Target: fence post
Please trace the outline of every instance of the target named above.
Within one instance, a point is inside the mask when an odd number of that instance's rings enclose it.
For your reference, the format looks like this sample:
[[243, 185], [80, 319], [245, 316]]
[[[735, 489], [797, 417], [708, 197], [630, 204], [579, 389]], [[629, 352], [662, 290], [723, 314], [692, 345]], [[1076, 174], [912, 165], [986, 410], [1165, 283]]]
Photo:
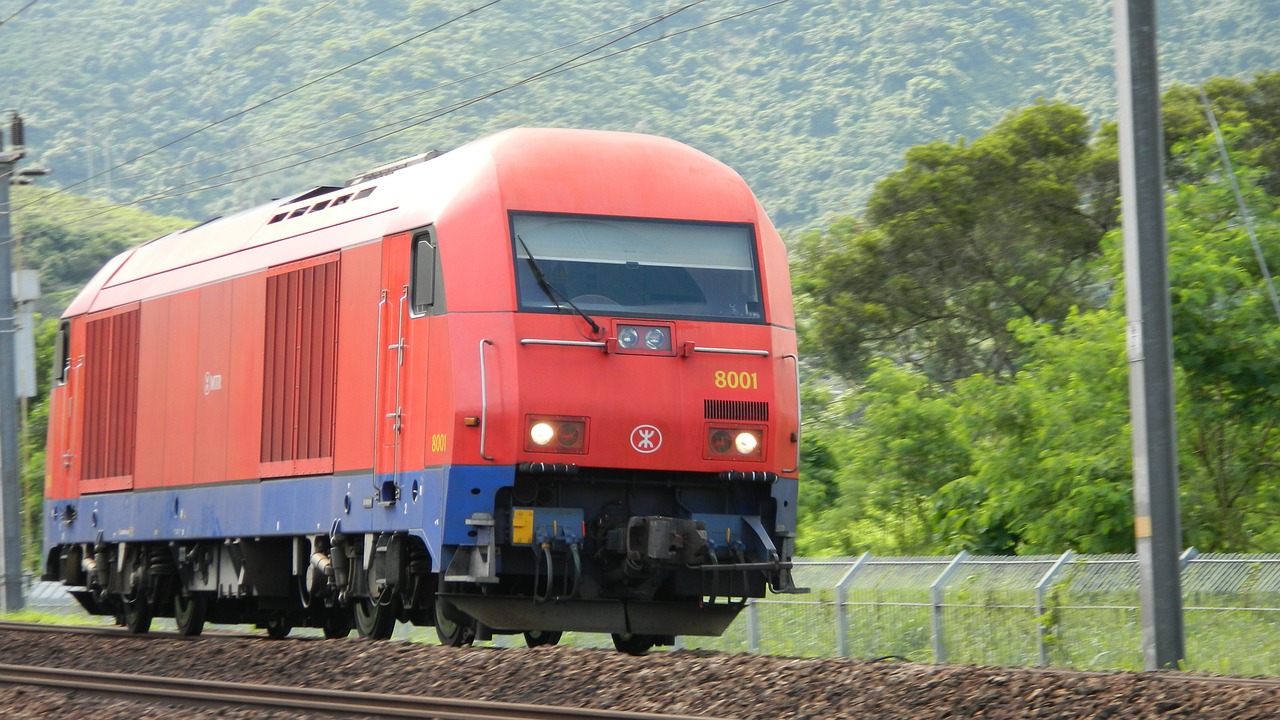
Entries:
[[1181, 571], [1185, 571], [1193, 560], [1197, 557], [1199, 553], [1197, 549], [1193, 546], [1187, 548], [1181, 555], [1179, 559]]
[[1037, 637], [1040, 665], [1045, 666], [1050, 665], [1048, 649], [1046, 642], [1047, 629], [1043, 623], [1042, 619], [1046, 612], [1045, 605], [1045, 596], [1055, 578], [1074, 555], [1071, 550], [1066, 550], [1044, 574], [1035, 587], [1035, 619], [1038, 629]]
[[849, 636], [848, 620], [846, 611], [847, 597], [847, 591], [853, 577], [857, 572], [870, 557], [870, 552], [866, 552], [857, 559], [837, 584], [835, 590], [835, 600], [837, 615], [837, 638], [838, 656], [846, 658], [851, 657], [849, 642]]
[[759, 606], [754, 598], [747, 598], [748, 642], [749, 650], [751, 654], [760, 654], [760, 635]]
[[934, 662], [941, 663], [946, 662], [946, 649], [944, 640], [943, 607], [945, 588], [951, 577], [970, 554], [966, 551], [962, 551], [956, 555], [933, 583], [930, 588], [932, 615], [933, 643]]

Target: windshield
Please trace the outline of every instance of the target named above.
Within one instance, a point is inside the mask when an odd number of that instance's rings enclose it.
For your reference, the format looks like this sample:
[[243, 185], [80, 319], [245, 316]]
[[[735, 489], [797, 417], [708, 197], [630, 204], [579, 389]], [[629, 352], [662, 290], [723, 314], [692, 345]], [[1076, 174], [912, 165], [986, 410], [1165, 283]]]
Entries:
[[[674, 222], [557, 215], [512, 214], [513, 239], [520, 310], [531, 311], [570, 311], [565, 299], [586, 313], [618, 316], [763, 322], [753, 233], [750, 225]], [[528, 259], [531, 253], [551, 289], [550, 293], [539, 284], [536, 271]]]

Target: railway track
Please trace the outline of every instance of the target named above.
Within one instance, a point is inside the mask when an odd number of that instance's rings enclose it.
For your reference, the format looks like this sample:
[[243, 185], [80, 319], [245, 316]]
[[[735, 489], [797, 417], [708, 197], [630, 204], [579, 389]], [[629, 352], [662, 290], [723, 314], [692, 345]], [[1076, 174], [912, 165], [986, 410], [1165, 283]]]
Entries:
[[[123, 698], [160, 708], [189, 707], [207, 716], [297, 715], [468, 718], [676, 718], [644, 712], [701, 713], [765, 720], [781, 717], [912, 717], [933, 720], [980, 712], [991, 717], [1055, 717], [1072, 720], [1110, 716], [1157, 717], [1178, 710], [1182, 717], [1230, 717], [1245, 720], [1270, 720], [1280, 716], [1280, 678], [1244, 678], [1179, 673], [1108, 673], [1039, 668], [981, 667], [690, 653], [658, 653], [642, 659], [579, 648], [502, 649], [484, 648], [462, 650], [406, 643], [268, 641], [261, 635], [220, 634], [211, 639], [149, 636], [149, 641], [110, 627], [64, 627], [0, 623], [0, 657], [23, 668], [26, 678], [0, 673], [0, 687], [15, 717], [41, 717], [39, 707], [23, 699], [21, 687], [39, 687], [63, 716], [90, 715]], [[45, 663], [110, 672], [129, 667], [137, 676], [45, 669]], [[67, 685], [61, 676], [108, 678], [97, 685]], [[477, 701], [446, 700], [447, 707], [435, 707], [421, 692]], [[350, 689], [331, 692], [297, 688], [316, 684], [321, 671], [327, 686]], [[136, 694], [122, 679], [162, 684]], [[540, 704], [513, 706], [492, 703], [510, 698]], [[160, 679], [176, 675], [209, 678], [193, 681]], [[174, 690], [182, 684], [196, 689], [187, 697]], [[618, 711], [584, 709], [593, 706], [626, 708]], [[396, 695], [362, 692], [374, 687]], [[266, 703], [247, 695], [267, 694]]]
[[355, 716], [374, 716], [390, 718], [429, 718], [437, 720], [707, 720], [688, 716], [518, 704], [346, 691], [182, 679], [32, 666], [0, 664], [0, 684], [23, 685], [112, 696], [132, 700], [220, 707], [245, 707], [270, 710], [299, 711]]

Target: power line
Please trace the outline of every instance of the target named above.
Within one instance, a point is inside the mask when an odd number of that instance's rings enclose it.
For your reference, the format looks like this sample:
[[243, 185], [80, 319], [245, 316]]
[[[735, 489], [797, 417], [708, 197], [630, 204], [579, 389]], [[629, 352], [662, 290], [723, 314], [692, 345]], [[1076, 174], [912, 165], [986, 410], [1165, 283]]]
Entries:
[[20, 14], [35, 4], [39, 0], [32, 0], [18, 10], [2, 20], [0, 20], [0, 26], [2, 26], [15, 18]]
[[[321, 11], [333, 5], [337, 0], [330, 1], [318, 6], [249, 47], [239, 51], [219, 65], [204, 71], [187, 82], [175, 87], [145, 103], [117, 115], [114, 119], [90, 128], [87, 132], [91, 135], [103, 132], [130, 117], [156, 106], [162, 101], [179, 92], [216, 76], [220, 70], [269, 43], [296, 26], [308, 20]], [[65, 148], [65, 144], [44, 153], [46, 157]], [[96, 175], [85, 180], [86, 182], [97, 177]]]
[[[189, 195], [293, 168], [383, 139], [450, 114], [494, 96], [527, 84], [612, 58], [618, 55], [713, 25], [783, 4], [788, 0], [779, 0], [639, 43], [596, 58], [573, 64], [578, 60], [650, 27], [706, 0], [697, 0], [667, 14], [655, 17], [639, 28], [541, 72], [504, 87], [405, 119], [387, 124], [245, 166], [222, 172], [165, 189], [161, 193], [138, 199], [134, 204]], [[194, 184], [241, 172], [325, 147], [404, 123], [409, 124], [355, 144], [305, 160], [246, 177], [213, 184], [178, 193], [169, 192]]]
[[168, 188], [162, 191], [80, 219], [84, 221], [119, 208], [151, 201], [183, 196], [216, 188], [293, 168], [380, 140], [465, 108], [502, 93], [548, 76], [578, 60], [619, 42], [707, 0], [696, 0], [657, 16], [624, 34], [516, 82], [420, 115], [376, 128], [355, 133], [346, 137], [265, 161], [256, 165], [268, 163], [383, 129], [397, 124], [410, 123], [395, 130], [307, 159], [247, 177], [229, 180], [174, 194], [169, 191], [199, 182], [239, 172], [246, 168], [240, 168]]
[[[88, 220], [114, 211], [148, 202], [186, 196], [268, 175], [297, 167], [381, 140], [407, 130], [427, 123], [508, 91], [669, 39], [784, 4], [789, 0], [778, 0], [641, 42], [602, 56], [578, 62], [584, 58], [655, 25], [706, 0], [697, 0], [644, 22], [640, 27], [573, 57], [508, 85], [407, 118], [262, 161], [184, 183], [128, 202], [114, 205], [68, 221], [72, 223]], [[179, 192], [171, 192], [181, 188], [243, 171], [316, 150], [398, 125], [403, 126], [368, 139], [309, 158], [248, 176], [211, 184]], [[581, 44], [581, 40], [564, 47]]]
[[1219, 126], [1211, 103], [1202, 85], [1199, 92], [1229, 183], [1235, 197], [1240, 217], [1245, 226], [1249, 238], [1275, 313], [1280, 321], [1280, 301], [1265, 257], [1256, 234], [1253, 219], [1242, 192], [1227, 149], [1224, 138]]
[[[171, 172], [214, 159], [242, 153], [249, 149], [261, 146], [282, 138], [295, 136], [299, 133], [335, 124], [343, 120], [355, 117], [365, 113], [386, 108], [432, 92], [457, 85], [549, 55], [641, 24], [660, 16], [652, 17], [624, 25], [544, 51], [473, 73], [467, 76], [402, 95], [397, 98], [346, 113], [331, 119], [296, 128], [218, 153], [203, 156], [182, 164], [163, 167], [119, 178], [123, 182]], [[235, 170], [216, 174], [204, 179], [211, 179], [232, 172], [255, 167], [306, 151], [293, 152]], [[315, 149], [358, 136], [361, 132], [335, 141], [330, 141], [311, 148]], [[394, 122], [380, 127], [390, 127], [398, 123]], [[362, 131], [368, 133], [380, 128]], [[671, 35], [683, 34], [685, 30]]]
[[95, 175], [90, 176], [58, 190], [55, 195], [72, 189], [117, 169], [127, 166], [144, 158], [182, 142], [200, 133], [242, 116], [313, 85], [443, 28], [498, 3], [503, 0], [489, 0], [489, 2], [466, 11], [393, 45], [332, 71], [323, 74], [291, 89], [212, 122], [206, 124], [182, 136], [109, 168]]

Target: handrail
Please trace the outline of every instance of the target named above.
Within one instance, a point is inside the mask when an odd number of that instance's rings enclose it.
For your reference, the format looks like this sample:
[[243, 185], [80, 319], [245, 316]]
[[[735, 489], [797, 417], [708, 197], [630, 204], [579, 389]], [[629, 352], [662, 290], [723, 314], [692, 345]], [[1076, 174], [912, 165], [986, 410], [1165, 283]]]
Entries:
[[72, 372], [80, 370], [84, 363], [84, 356], [80, 356], [74, 365], [68, 360], [66, 367], [65, 378], [63, 385], [66, 389], [64, 393], [65, 402], [63, 424], [63, 443], [65, 449], [61, 456], [65, 476], [70, 474], [71, 463], [74, 457], [73, 448], [73, 438], [75, 402], [79, 399], [79, 394], [75, 392], [75, 387], [72, 383]]
[[525, 338], [520, 340], [521, 345], [563, 346], [576, 347], [602, 348], [606, 347], [606, 343], [601, 341], [579, 341], [548, 339]]
[[759, 349], [730, 348], [707, 347], [694, 347], [694, 352], [705, 353], [725, 354], [738, 355], [747, 355], [764, 357], [768, 357], [771, 353], [767, 350]]
[[491, 340], [481, 339], [479, 345], [479, 354], [481, 382], [481, 408], [480, 431], [480, 454], [483, 460], [493, 461], [494, 457], [486, 455], [487, 411], [488, 407], [487, 396], [487, 377], [485, 359], [485, 346], [494, 344]]
[[799, 360], [797, 354], [787, 354], [782, 356], [782, 359], [790, 359], [794, 362], [795, 370], [796, 406], [796, 454], [795, 467], [790, 469], [785, 469], [781, 472], [788, 473], [798, 471], [801, 460], [801, 442], [802, 424], [800, 375]]
[[381, 451], [380, 443], [382, 426], [385, 421], [385, 417], [381, 417], [383, 409], [381, 403], [383, 394], [381, 385], [382, 365], [384, 359], [383, 338], [383, 330], [385, 310], [389, 301], [386, 289], [381, 289], [377, 312], [377, 330], [375, 346], [375, 361], [374, 392], [375, 408], [374, 412], [376, 419], [374, 430], [371, 484], [377, 490], [377, 479], [378, 463]]

